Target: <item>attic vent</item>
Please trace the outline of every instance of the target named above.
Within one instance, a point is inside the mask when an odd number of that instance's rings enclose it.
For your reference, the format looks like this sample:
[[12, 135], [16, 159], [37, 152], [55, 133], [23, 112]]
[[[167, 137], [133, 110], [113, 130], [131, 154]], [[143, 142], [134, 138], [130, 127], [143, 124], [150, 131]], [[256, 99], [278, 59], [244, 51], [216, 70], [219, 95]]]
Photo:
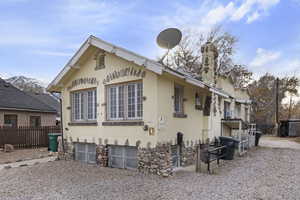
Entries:
[[100, 52], [100, 54], [99, 52], [97, 56], [96, 54], [96, 65], [95, 70], [104, 69], [105, 67], [105, 54], [104, 52]]

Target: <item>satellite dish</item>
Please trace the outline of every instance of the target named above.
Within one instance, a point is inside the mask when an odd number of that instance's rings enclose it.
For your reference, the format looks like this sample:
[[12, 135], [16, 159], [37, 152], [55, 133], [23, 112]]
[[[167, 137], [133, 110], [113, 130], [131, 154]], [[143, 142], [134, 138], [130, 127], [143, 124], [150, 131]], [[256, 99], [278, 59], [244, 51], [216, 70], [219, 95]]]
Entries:
[[178, 45], [181, 40], [182, 36], [182, 34], [180, 30], [176, 28], [168, 28], [159, 33], [156, 40], [159, 47], [160, 46], [162, 48], [167, 49], [169, 50], [173, 48], [177, 45]]

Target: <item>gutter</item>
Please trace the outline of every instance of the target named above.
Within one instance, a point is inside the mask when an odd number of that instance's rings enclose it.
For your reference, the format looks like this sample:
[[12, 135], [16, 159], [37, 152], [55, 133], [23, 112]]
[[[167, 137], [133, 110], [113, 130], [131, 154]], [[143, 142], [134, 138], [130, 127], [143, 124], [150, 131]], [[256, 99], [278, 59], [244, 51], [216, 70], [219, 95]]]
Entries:
[[38, 110], [34, 109], [18, 108], [14, 108], [4, 107], [0, 107], [0, 110], [5, 110], [20, 111], [34, 112], [47, 113], [51, 113], [55, 114], [58, 112], [56, 111], [52, 111]]

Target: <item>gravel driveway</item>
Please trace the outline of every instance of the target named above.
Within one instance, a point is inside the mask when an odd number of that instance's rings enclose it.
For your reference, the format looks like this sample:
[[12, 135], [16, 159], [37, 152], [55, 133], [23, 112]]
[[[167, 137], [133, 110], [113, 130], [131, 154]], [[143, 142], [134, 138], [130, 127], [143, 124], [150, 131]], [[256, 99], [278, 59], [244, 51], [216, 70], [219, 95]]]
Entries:
[[12, 152], [6, 153], [2, 151], [0, 151], [0, 164], [10, 163], [23, 160], [29, 160], [41, 158], [46, 157], [48, 157], [48, 149], [46, 148], [38, 148], [36, 149], [16, 149]]
[[268, 147], [279, 148], [284, 148], [299, 149], [300, 151], [300, 143], [295, 141], [297, 139], [293, 137], [281, 137], [267, 136], [263, 136], [260, 140], [259, 142], [260, 146]]
[[162, 178], [155, 176], [145, 176], [134, 171], [106, 168], [101, 168], [96, 166], [83, 164], [73, 161], [58, 161], [26, 167], [4, 170], [0, 170], [0, 198], [5, 200], [18, 199], [67, 199], [146, 199], [150, 200], [155, 199], [249, 199], [300, 199], [300, 150], [261, 148], [252, 151], [245, 156], [223, 164], [216, 175], [209, 175], [204, 173], [198, 174], [193, 172], [183, 171], [177, 172], [175, 176], [170, 178]]

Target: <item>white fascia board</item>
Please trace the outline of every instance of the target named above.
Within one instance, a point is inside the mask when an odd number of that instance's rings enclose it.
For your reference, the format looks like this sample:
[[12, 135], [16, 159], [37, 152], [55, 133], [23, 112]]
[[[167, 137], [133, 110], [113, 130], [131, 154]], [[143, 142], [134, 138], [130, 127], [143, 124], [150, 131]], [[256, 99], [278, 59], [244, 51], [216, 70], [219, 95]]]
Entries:
[[253, 102], [250, 100], [238, 99], [234, 100], [239, 103], [247, 104], [251, 104]]
[[93, 36], [91, 36], [91, 42], [90, 40], [91, 45], [92, 45], [101, 49], [108, 52], [113, 53], [118, 56], [124, 59], [132, 62], [138, 65], [143, 66], [151, 71], [152, 71], [158, 74], [162, 74], [162, 65], [152, 60], [125, 49], [116, 46], [102, 40]]
[[217, 94], [226, 98], [230, 98], [229, 97], [227, 94], [223, 93], [222, 92], [217, 90], [213, 88], [211, 88], [208, 90]]
[[190, 78], [187, 78], [186, 81], [191, 84], [198, 86], [202, 88], [205, 88], [206, 87], [205, 84], [204, 84], [200, 81]]
[[172, 70], [165, 68], [167, 69], [163, 69], [163, 71], [173, 75], [179, 78], [183, 79], [187, 78], [185, 76], [178, 73]]
[[112, 53], [124, 59], [132, 62], [138, 65], [143, 66], [151, 71], [152, 71], [160, 75], [161, 75], [163, 71], [163, 67], [160, 63], [139, 55], [135, 53], [122, 48], [111, 44], [93, 36], [90, 36], [75, 54], [61, 71], [56, 77], [49, 85], [46, 90], [51, 90], [52, 86], [57, 85], [60, 81], [71, 68], [77, 68], [79, 67], [75, 65], [83, 54], [88, 49], [90, 45], [92, 45], [99, 48], [104, 50], [104, 51]]
[[[47, 90], [51, 90], [51, 87], [58, 84], [65, 75], [79, 59], [82, 55], [87, 49], [90, 45], [90, 39], [91, 38], [87, 39], [79, 49], [74, 55], [68, 62], [65, 66], [59, 73], [52, 82], [48, 85]], [[77, 67], [76, 65], [75, 68]]]
[[80, 48], [73, 57], [68, 64], [72, 67], [73, 66], [75, 65], [80, 58], [85, 52], [89, 47], [90, 45], [89, 39], [90, 40], [89, 38]]

